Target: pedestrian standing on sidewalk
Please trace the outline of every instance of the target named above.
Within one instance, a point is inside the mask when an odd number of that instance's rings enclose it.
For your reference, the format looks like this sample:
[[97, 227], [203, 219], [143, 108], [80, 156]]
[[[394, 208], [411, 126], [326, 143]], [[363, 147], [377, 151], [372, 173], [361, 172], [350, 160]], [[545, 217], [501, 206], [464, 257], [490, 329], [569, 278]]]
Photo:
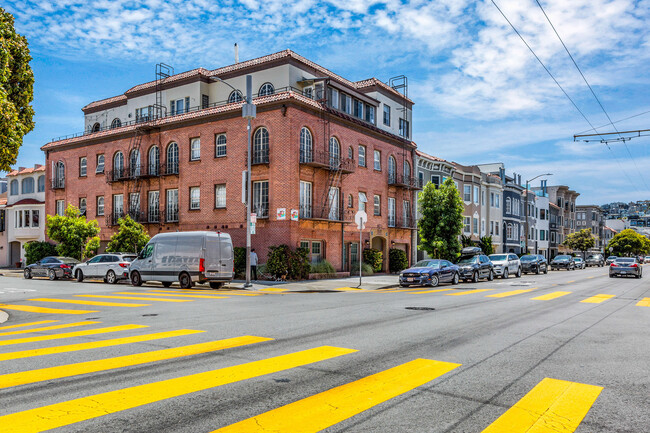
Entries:
[[254, 248], [252, 248], [251, 251], [250, 256], [250, 260], [251, 272], [252, 280], [257, 280], [257, 273], [258, 257], [256, 253]]

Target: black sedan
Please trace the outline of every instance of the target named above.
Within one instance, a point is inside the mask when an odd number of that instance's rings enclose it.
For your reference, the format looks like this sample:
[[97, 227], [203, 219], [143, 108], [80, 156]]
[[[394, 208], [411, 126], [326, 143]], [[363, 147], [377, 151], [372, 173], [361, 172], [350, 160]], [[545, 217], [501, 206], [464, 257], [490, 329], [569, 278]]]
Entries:
[[402, 271], [399, 275], [399, 280], [400, 286], [405, 287], [412, 285], [426, 285], [435, 287], [441, 282], [450, 282], [453, 284], [457, 284], [459, 280], [459, 267], [446, 260], [434, 259], [430, 260], [423, 260], [418, 262], [410, 268]]
[[576, 270], [576, 264], [573, 257], [568, 255], [557, 255], [551, 262], [551, 269], [554, 270], [566, 269], [567, 270]]
[[548, 273], [548, 264], [545, 257], [541, 255], [534, 255], [525, 255], [520, 258], [522, 268], [522, 272], [526, 274], [531, 273], [539, 274], [541, 272]]
[[58, 256], [48, 256], [37, 262], [27, 266], [24, 271], [24, 279], [30, 279], [33, 277], [47, 277], [51, 280], [54, 280], [58, 278], [73, 278], [72, 270], [74, 266], [80, 262], [74, 258]]
[[481, 278], [485, 278], [491, 282], [494, 278], [493, 264], [488, 257], [482, 254], [478, 254], [476, 255], [470, 255], [462, 256], [457, 263], [460, 271], [460, 277], [465, 282], [470, 281], [476, 284]]
[[633, 276], [636, 278], [642, 278], [642, 268], [635, 257], [619, 257], [609, 266], [609, 277], [612, 278], [616, 276]]

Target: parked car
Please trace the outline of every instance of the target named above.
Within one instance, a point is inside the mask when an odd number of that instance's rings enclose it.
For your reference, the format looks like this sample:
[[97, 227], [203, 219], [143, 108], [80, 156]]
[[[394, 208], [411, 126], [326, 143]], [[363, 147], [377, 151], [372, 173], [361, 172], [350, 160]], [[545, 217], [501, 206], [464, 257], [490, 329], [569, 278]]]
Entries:
[[548, 271], [548, 263], [545, 257], [541, 255], [525, 255], [520, 258], [523, 273], [527, 274], [532, 273], [538, 274], [542, 272], [547, 275]]
[[593, 254], [591, 255], [590, 255], [586, 258], [585, 263], [587, 267], [594, 266], [602, 267], [605, 263], [605, 261], [604, 257], [600, 254]]
[[571, 270], [576, 270], [576, 265], [573, 257], [568, 255], [559, 255], [554, 257], [551, 263], [551, 270], [558, 270], [562, 269]]
[[54, 280], [58, 278], [72, 278], [72, 268], [80, 262], [74, 258], [58, 256], [49, 256], [27, 266], [24, 271], [24, 279], [30, 279], [33, 277], [43, 277], [47, 276], [50, 280]]
[[487, 256], [483, 254], [480, 248], [476, 247], [467, 247], [462, 249], [460, 258], [457, 263], [459, 268], [460, 278], [466, 281], [478, 282], [480, 278], [485, 278], [489, 281], [494, 280], [494, 275], [493, 264]]
[[579, 257], [575, 257], [574, 260], [574, 261], [576, 265], [576, 269], [585, 269], [586, 265], [584, 260], [583, 259]]
[[645, 256], [644, 259], [644, 263], [650, 263], [650, 256]]
[[614, 262], [610, 264], [609, 271], [609, 277], [612, 278], [616, 276], [625, 276], [632, 275], [638, 278], [642, 278], [642, 271], [643, 267], [639, 264], [636, 258], [632, 257], [618, 257]]
[[637, 259], [638, 263], [643, 264], [644, 264], [644, 256], [638, 256]]
[[605, 264], [609, 266], [612, 263], [617, 259], [617, 256], [608, 256]]
[[459, 267], [446, 260], [434, 259], [430, 260], [421, 260], [411, 267], [400, 272], [399, 277], [400, 286], [405, 287], [412, 285], [426, 285], [435, 287], [442, 282], [450, 282], [456, 285], [459, 281]]
[[511, 274], [517, 277], [521, 277], [522, 268], [519, 257], [517, 255], [510, 253], [506, 253], [502, 254], [491, 254], [489, 258], [493, 265], [493, 271], [495, 276], [499, 276], [504, 279], [507, 279]]
[[164, 287], [168, 287], [177, 280], [182, 288], [191, 288], [196, 281], [200, 283], [209, 282], [212, 288], [219, 288], [226, 282], [232, 281], [234, 274], [234, 258], [232, 241], [230, 235], [218, 232], [200, 231], [188, 232], [162, 233], [153, 237], [129, 267], [129, 275], [133, 286], [140, 286], [146, 281], [160, 281]]
[[82, 282], [85, 278], [102, 278], [106, 282], [110, 284], [114, 284], [121, 280], [128, 279], [129, 275], [129, 265], [138, 255], [131, 253], [107, 253], [95, 256], [84, 263], [80, 263], [74, 266], [72, 273], [78, 282]]

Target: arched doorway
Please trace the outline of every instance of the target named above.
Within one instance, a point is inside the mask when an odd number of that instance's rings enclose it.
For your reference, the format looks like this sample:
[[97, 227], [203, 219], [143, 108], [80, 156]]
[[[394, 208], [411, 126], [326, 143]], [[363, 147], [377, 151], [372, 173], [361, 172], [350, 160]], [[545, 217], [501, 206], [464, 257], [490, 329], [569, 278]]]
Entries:
[[386, 248], [386, 239], [381, 236], [376, 236], [372, 238], [371, 244], [371, 248], [376, 249], [382, 252], [382, 272], [386, 272], [387, 267], [386, 266], [388, 257], [388, 252]]

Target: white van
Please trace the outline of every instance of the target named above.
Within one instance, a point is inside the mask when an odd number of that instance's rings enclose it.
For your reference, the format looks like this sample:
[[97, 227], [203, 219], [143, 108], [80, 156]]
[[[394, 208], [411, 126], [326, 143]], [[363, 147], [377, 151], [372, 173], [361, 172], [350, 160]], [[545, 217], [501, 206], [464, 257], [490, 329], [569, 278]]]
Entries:
[[159, 281], [167, 288], [174, 282], [178, 281], [182, 288], [191, 288], [195, 282], [203, 283], [208, 281], [211, 288], [219, 288], [226, 282], [230, 282], [234, 276], [234, 258], [232, 241], [230, 235], [218, 232], [202, 231], [194, 232], [179, 232], [158, 234], [153, 237], [131, 264], [129, 268], [129, 275], [133, 286], [141, 286], [144, 281]]

